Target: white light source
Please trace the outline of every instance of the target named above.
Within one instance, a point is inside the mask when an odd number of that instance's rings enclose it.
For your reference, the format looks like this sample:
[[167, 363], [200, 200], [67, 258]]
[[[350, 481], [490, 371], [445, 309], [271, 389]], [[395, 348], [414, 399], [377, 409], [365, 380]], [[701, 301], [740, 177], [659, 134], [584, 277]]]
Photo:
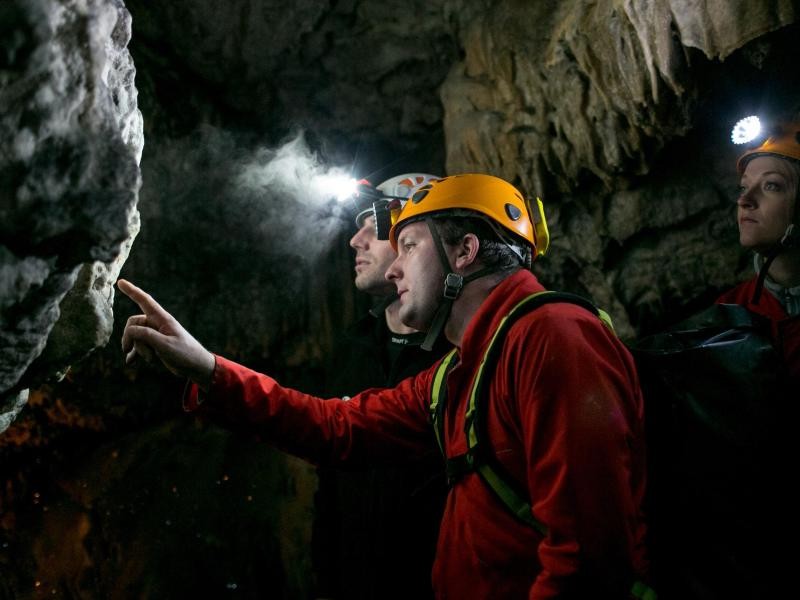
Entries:
[[338, 201], [343, 202], [355, 194], [358, 184], [358, 180], [346, 175], [329, 175], [321, 175], [315, 183], [317, 187], [323, 189], [332, 196], [336, 197]]
[[750, 142], [757, 138], [761, 132], [761, 124], [760, 119], [756, 116], [749, 116], [738, 121], [733, 128], [731, 134], [731, 139], [734, 144], [738, 145]]

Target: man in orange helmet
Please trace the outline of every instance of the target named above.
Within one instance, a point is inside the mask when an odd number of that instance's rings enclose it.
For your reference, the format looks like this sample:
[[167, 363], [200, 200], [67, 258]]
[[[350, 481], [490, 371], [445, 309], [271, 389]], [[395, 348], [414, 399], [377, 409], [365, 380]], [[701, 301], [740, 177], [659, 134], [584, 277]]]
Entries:
[[429, 369], [389, 389], [369, 389], [348, 399], [324, 401], [281, 386], [273, 379], [208, 352], [147, 294], [125, 281], [118, 284], [145, 312], [130, 319], [123, 336], [123, 349], [130, 354], [154, 351], [169, 369], [190, 377], [197, 384], [186, 399], [187, 406], [254, 431], [283, 450], [320, 464], [392, 464], [430, 453], [435, 434], [446, 459], [450, 488], [438, 542], [432, 581], [437, 597], [481, 599], [610, 598], [646, 597], [652, 592], [635, 580], [644, 572], [642, 502], [645, 469], [642, 398], [632, 358], [598, 311], [584, 302], [547, 294], [526, 265], [547, 249], [548, 236], [540, 201], [529, 202], [509, 183], [488, 175], [459, 175], [432, 182], [420, 188], [400, 211], [390, 209], [383, 214], [392, 223], [389, 236], [399, 255], [386, 273], [398, 288], [401, 320], [410, 327], [444, 334], [457, 350]]

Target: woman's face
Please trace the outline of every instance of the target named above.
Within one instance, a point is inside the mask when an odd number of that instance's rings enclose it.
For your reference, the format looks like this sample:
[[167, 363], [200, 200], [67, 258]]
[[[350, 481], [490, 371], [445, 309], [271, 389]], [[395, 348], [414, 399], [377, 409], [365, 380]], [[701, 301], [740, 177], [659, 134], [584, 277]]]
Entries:
[[785, 160], [774, 156], [760, 156], [749, 161], [740, 180], [739, 197], [737, 201], [737, 215], [741, 246], [761, 252], [766, 250], [778, 242], [783, 236], [787, 227], [793, 219], [798, 188], [798, 171]]

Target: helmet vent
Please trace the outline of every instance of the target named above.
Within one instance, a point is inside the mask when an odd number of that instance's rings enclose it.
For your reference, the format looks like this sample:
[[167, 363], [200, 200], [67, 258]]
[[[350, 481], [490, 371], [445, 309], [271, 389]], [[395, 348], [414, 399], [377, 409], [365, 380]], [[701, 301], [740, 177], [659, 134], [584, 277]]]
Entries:
[[427, 195], [430, 189], [430, 186], [424, 186], [412, 195], [411, 200], [413, 204], [417, 204], [423, 200]]
[[506, 203], [504, 208], [507, 215], [513, 222], [519, 220], [522, 215], [520, 209], [513, 205], [508, 203]]

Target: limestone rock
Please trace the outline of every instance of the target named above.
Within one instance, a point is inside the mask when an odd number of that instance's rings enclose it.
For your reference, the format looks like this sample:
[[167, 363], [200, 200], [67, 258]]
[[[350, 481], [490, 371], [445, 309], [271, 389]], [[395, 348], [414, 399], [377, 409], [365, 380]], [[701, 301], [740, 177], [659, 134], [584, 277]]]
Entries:
[[[100, 315], [114, 293], [110, 287], [138, 228], [137, 197], [140, 180], [138, 164], [143, 145], [142, 120], [136, 104], [135, 71], [126, 47], [131, 35], [130, 16], [120, 0], [13, 0], [0, 6], [0, 182], [0, 380], [0, 396], [18, 397], [19, 390], [50, 375], [51, 369], [63, 371], [68, 364], [48, 359], [43, 370], [30, 368], [34, 360], [41, 354], [61, 313], [59, 306], [87, 263], [83, 289], [74, 293], [91, 301], [66, 300], [72, 311]], [[111, 321], [107, 310], [104, 317], [80, 325], [80, 337], [63, 332], [52, 355], [64, 358], [82, 355], [107, 339]], [[90, 287], [98, 293], [85, 294]]]
[[13, 395], [6, 395], [0, 403], [0, 432], [5, 431], [17, 415], [28, 401], [29, 389], [24, 389]]
[[447, 172], [490, 172], [522, 183], [525, 188], [542, 190], [551, 174], [557, 178], [560, 190], [571, 190], [583, 175], [590, 173], [612, 188], [618, 179], [648, 172], [651, 157], [666, 141], [689, 131], [697, 83], [688, 67], [700, 59], [694, 48], [707, 58], [723, 58], [757, 36], [794, 22], [795, 12], [791, 0], [770, 0], [758, 3], [696, 2], [677, 0], [639, 2], [632, 0], [604, 0], [589, 3], [576, 0], [569, 2], [503, 3], [479, 10], [469, 3], [458, 3], [464, 59], [453, 66], [441, 91], [445, 111], [444, 124], [447, 137]]

